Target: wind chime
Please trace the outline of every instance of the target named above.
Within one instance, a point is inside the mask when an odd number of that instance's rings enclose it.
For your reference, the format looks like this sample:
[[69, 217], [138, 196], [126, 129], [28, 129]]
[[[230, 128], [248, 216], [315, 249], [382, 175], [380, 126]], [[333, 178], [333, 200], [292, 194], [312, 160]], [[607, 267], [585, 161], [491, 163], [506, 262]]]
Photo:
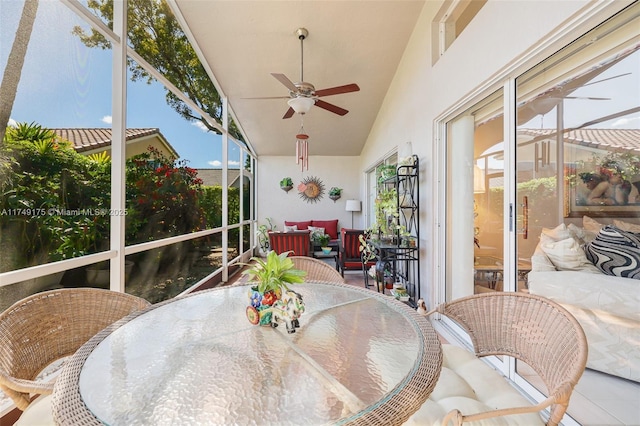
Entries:
[[301, 168], [301, 171], [308, 170], [308, 139], [309, 137], [304, 131], [303, 123], [301, 119], [301, 127], [299, 132], [296, 136], [296, 164], [300, 164]]

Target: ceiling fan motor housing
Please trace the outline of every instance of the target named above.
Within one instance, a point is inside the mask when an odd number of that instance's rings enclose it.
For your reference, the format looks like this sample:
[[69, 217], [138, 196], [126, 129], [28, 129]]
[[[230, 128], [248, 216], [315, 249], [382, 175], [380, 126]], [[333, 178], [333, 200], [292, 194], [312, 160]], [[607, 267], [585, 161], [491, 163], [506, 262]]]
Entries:
[[297, 82], [299, 83], [294, 83], [298, 90], [297, 92], [290, 91], [290, 95], [293, 97], [297, 97], [301, 96], [308, 97], [312, 97], [315, 93], [315, 88], [311, 83], [303, 82]]

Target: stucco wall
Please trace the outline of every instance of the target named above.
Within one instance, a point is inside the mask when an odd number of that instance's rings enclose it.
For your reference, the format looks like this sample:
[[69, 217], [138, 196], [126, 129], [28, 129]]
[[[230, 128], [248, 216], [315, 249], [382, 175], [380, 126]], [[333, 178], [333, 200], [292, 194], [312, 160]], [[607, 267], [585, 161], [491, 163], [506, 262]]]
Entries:
[[[258, 193], [258, 224], [264, 224], [266, 217], [271, 217], [278, 230], [283, 230], [284, 221], [339, 219], [339, 227], [351, 227], [351, 213], [345, 211], [345, 204], [347, 199], [360, 199], [359, 186], [360, 171], [358, 157], [309, 156], [309, 171], [300, 172], [300, 166], [295, 163], [295, 157], [269, 156], [261, 156], [257, 175], [260, 186]], [[325, 187], [325, 192], [322, 198], [318, 202], [312, 203], [307, 202], [300, 198], [296, 186], [307, 176], [315, 176], [323, 182]], [[295, 187], [287, 193], [280, 189], [279, 184], [280, 180], [287, 176], [292, 178]], [[328, 197], [328, 191], [333, 185], [343, 189], [341, 198], [335, 202]], [[360, 214], [354, 212], [354, 226], [358, 226]]]

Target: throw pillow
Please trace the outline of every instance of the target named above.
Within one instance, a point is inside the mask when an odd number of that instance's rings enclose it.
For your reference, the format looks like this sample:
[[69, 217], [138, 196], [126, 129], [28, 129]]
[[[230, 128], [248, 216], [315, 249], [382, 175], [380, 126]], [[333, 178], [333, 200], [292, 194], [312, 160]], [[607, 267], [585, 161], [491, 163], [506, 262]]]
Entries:
[[567, 226], [567, 228], [571, 234], [578, 242], [582, 246], [589, 243], [596, 237], [596, 233], [588, 231], [583, 228], [579, 227], [572, 223]]
[[613, 225], [622, 230], [625, 231], [636, 233], [640, 233], [640, 224], [636, 224], [619, 220], [613, 220]]
[[308, 225], [311, 225], [311, 221], [297, 221], [299, 222], [291, 221], [286, 221], [285, 219], [284, 225], [287, 226], [291, 226], [296, 225], [298, 228], [298, 230], [307, 230]]
[[602, 228], [594, 240], [585, 247], [585, 252], [588, 259], [601, 271], [607, 275], [637, 279], [640, 279], [640, 234], [635, 233], [622, 230], [612, 225], [607, 225]]
[[292, 226], [285, 225], [284, 228], [284, 232], [289, 232], [298, 231], [298, 229], [297, 225], [290, 225]]
[[575, 239], [571, 237], [558, 241], [556, 241], [542, 233], [541, 237], [540, 248], [554, 265], [557, 270], [599, 272], [592, 263], [589, 262], [583, 250]]
[[309, 230], [311, 234], [310, 236], [312, 241], [325, 234], [325, 228], [312, 226], [308, 226], [307, 230]]
[[566, 225], [563, 223], [552, 229], [550, 228], [543, 228], [541, 233], [549, 237], [555, 241], [565, 240], [566, 239], [572, 237], [572, 236]]
[[554, 265], [546, 255], [541, 247], [541, 243], [539, 242], [534, 251], [531, 257], [531, 267], [532, 271], [540, 272], [541, 271], [557, 271]]
[[604, 224], [601, 223], [587, 216], [583, 216], [583, 227], [586, 231], [591, 232], [595, 234], [597, 234], [604, 225]]
[[325, 229], [325, 233], [329, 235], [331, 239], [338, 239], [338, 220], [336, 219], [334, 220], [313, 220], [311, 224], [312, 226], [321, 227]]

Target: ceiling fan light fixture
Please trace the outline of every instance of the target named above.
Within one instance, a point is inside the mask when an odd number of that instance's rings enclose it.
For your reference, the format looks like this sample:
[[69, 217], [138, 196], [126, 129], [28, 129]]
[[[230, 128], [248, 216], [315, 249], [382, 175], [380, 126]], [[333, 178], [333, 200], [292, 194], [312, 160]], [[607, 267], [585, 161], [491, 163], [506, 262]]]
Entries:
[[296, 97], [291, 99], [287, 102], [290, 107], [298, 114], [306, 114], [311, 108], [315, 103], [315, 99], [308, 97]]

